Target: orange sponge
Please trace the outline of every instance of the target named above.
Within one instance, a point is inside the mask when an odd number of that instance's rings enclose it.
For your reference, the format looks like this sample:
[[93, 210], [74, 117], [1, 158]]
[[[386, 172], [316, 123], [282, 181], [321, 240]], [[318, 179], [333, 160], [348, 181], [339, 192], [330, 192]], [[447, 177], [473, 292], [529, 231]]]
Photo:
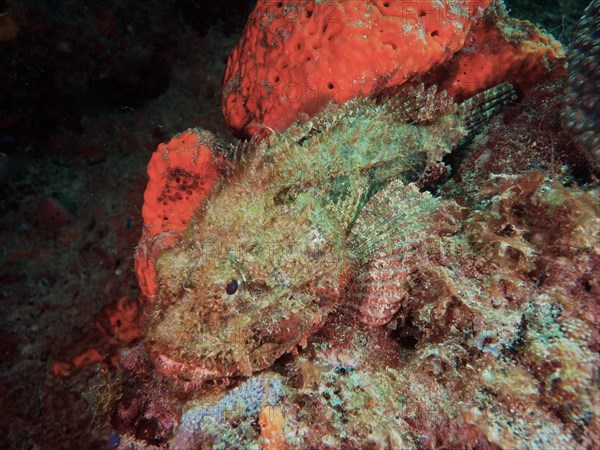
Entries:
[[139, 306], [138, 302], [125, 296], [105, 307], [103, 313], [105, 320], [105, 325], [100, 324], [98, 325], [106, 334], [111, 345], [118, 345], [129, 344], [141, 336], [141, 329], [139, 323]]
[[211, 133], [201, 130], [193, 129], [175, 136], [166, 144], [160, 144], [152, 156], [148, 165], [149, 181], [145, 192], [142, 213], [144, 224], [142, 235], [135, 254], [135, 268], [142, 293], [148, 298], [152, 298], [156, 291], [155, 271], [154, 262], [160, 253], [175, 244], [196, 209], [212, 188], [219, 174], [217, 165], [218, 159], [214, 155], [217, 144]]
[[284, 429], [285, 419], [282, 410], [277, 406], [266, 405], [260, 412], [258, 421], [260, 428], [260, 435], [262, 439], [262, 449], [267, 450], [286, 450], [289, 448], [285, 440], [285, 433]]
[[455, 1], [450, 8], [447, 3], [434, 0], [415, 2], [385, 1], [351, 1], [333, 0], [325, 2], [310, 0], [279, 1], [259, 0], [249, 19], [244, 35], [229, 58], [224, 83], [222, 106], [228, 126], [240, 136], [249, 136], [268, 127], [281, 132], [302, 113], [312, 115], [330, 100], [340, 103], [360, 95], [368, 96], [386, 88], [402, 84], [412, 75], [425, 72], [447, 60], [463, 47], [474, 18], [480, 17], [492, 0]]
[[100, 333], [88, 336], [81, 344], [87, 343], [85, 350], [79, 353], [68, 362], [59, 361], [54, 363], [51, 368], [51, 373], [62, 378], [68, 378], [82, 368], [91, 365], [99, 363], [108, 364], [116, 368], [121, 354], [115, 350], [130, 344], [141, 336], [141, 327], [139, 323], [139, 306], [137, 301], [125, 296], [103, 308], [102, 315], [96, 320], [96, 330]]
[[147, 168], [149, 180], [144, 196], [144, 202], [142, 212], [145, 227], [149, 235], [153, 237], [163, 232], [183, 230], [187, 222], [191, 217], [195, 209], [210, 190], [217, 177], [217, 173], [213, 153], [216, 143], [208, 131], [189, 130], [173, 137], [167, 144], [160, 144], [152, 156]]
[[485, 19], [473, 26], [463, 49], [454, 55], [452, 59], [432, 72], [428, 82], [437, 84], [440, 89], [448, 90], [449, 95], [460, 101], [486, 89], [506, 81], [513, 83], [524, 95], [548, 74], [554, 61], [565, 57], [561, 45], [549, 36], [543, 34], [539, 29], [529, 22], [511, 18], [506, 15], [486, 14]]
[[145, 298], [149, 299], [153, 299], [157, 289], [156, 281], [155, 266], [154, 262], [163, 251], [175, 245], [179, 238], [179, 233], [162, 233], [152, 238], [144, 227], [138, 245], [135, 250], [134, 264], [139, 286]]

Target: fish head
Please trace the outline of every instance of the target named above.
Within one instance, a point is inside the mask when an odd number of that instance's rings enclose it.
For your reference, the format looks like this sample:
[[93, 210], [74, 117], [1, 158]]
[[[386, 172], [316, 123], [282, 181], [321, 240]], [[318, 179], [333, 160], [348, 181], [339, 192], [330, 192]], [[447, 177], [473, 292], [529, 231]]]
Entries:
[[187, 381], [199, 381], [249, 374], [271, 366], [277, 358], [293, 350], [321, 327], [340, 297], [340, 277], [343, 261], [341, 248], [343, 239], [335, 222], [335, 215], [328, 212], [317, 199], [307, 194], [298, 195], [290, 202], [278, 203], [268, 190], [262, 192], [253, 187], [237, 186], [224, 191], [207, 203], [199, 219], [192, 224], [179, 245], [161, 255], [157, 262], [159, 293], [147, 326], [146, 341], [157, 369], [165, 375], [174, 375]]

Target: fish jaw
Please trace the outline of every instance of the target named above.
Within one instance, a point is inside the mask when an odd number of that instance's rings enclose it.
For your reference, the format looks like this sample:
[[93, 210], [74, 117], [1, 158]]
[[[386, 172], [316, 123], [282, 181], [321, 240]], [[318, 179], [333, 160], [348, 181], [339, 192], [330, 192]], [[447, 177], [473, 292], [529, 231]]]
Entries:
[[233, 377], [239, 374], [235, 371], [229, 371], [191, 363], [182, 361], [178, 361], [165, 354], [157, 352], [157, 353], [150, 352], [150, 358], [157, 373], [167, 378], [181, 381], [187, 384], [197, 385], [207, 381]]

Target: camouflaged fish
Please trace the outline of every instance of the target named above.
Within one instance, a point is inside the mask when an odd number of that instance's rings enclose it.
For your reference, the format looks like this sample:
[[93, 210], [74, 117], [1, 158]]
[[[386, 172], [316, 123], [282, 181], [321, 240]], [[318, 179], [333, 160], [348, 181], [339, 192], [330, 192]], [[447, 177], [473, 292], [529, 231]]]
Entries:
[[428, 232], [421, 218], [435, 215], [440, 202], [428, 193], [421, 193], [413, 183], [431, 166], [464, 141], [467, 135], [514, 95], [511, 85], [502, 85], [458, 106], [434, 89], [415, 89], [379, 104], [370, 100], [353, 100], [342, 106], [332, 106], [311, 120], [293, 126], [281, 136], [267, 138], [251, 152], [244, 154], [231, 174], [220, 183], [197, 212], [180, 243], [157, 259], [159, 294], [149, 318], [145, 340], [156, 369], [165, 376], [192, 383], [253, 373], [271, 366], [279, 357], [307, 344], [307, 339], [323, 326], [328, 316], [344, 303], [366, 325], [381, 325], [390, 320], [398, 309], [404, 295], [402, 283], [407, 274], [394, 272], [394, 261], [399, 261], [418, 245], [419, 237]]

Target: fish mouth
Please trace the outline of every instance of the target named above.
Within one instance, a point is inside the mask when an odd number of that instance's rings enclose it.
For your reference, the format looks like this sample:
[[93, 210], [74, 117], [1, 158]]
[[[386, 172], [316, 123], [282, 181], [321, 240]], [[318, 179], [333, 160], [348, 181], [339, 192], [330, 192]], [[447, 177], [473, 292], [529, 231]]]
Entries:
[[295, 344], [291, 348], [287, 345], [275, 344], [271, 343], [249, 352], [249, 358], [230, 363], [224, 362], [217, 363], [209, 359], [199, 358], [188, 359], [171, 351], [169, 347], [160, 346], [160, 348], [149, 349], [149, 358], [154, 368], [155, 373], [187, 388], [200, 387], [206, 382], [214, 382], [242, 377], [246, 377], [270, 367], [277, 358], [286, 353], [291, 351]]
[[237, 370], [225, 370], [212, 367], [208, 364], [203, 364], [196, 362], [189, 362], [181, 360], [177, 360], [161, 352], [150, 352], [150, 359], [154, 366], [155, 371], [166, 378], [182, 382], [186, 385], [198, 386], [207, 381], [212, 381], [236, 377], [240, 375]]
[[[206, 334], [202, 340], [197, 336], [195, 340], [200, 343], [196, 346], [188, 341], [168, 342], [164, 337], [146, 340], [146, 345], [155, 373], [185, 387], [195, 387], [207, 382], [250, 376], [270, 367], [284, 354], [296, 351], [297, 347], [306, 348], [308, 339], [324, 325], [326, 316], [320, 310], [307, 318], [299, 313], [289, 313], [285, 319], [270, 319], [259, 326], [248, 325], [238, 331], [236, 336], [231, 336], [217, 343], [214, 337]], [[280, 310], [270, 311], [269, 317], [279, 318], [283, 315]]]

